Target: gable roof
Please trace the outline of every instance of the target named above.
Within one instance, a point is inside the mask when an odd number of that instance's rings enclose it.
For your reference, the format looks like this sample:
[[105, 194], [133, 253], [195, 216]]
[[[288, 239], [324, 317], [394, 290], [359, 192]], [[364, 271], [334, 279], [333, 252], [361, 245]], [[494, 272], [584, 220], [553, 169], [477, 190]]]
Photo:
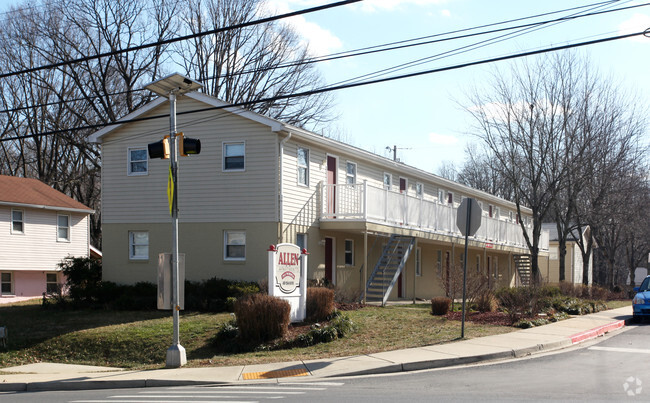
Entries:
[[[559, 239], [557, 228], [557, 225], [554, 223], [542, 223], [542, 230], [549, 230], [549, 241], [558, 241]], [[573, 228], [567, 236], [567, 242], [576, 242], [580, 238], [578, 229]], [[588, 226], [584, 227], [583, 235], [588, 230]]]
[[[379, 155], [371, 152], [334, 139], [328, 138], [308, 130], [297, 127], [246, 109], [242, 107], [232, 106], [228, 103], [212, 96], [198, 92], [189, 92], [182, 95], [182, 96], [204, 103], [208, 107], [191, 112], [205, 111], [210, 109], [219, 110], [224, 110], [264, 125], [268, 126], [272, 132], [279, 132], [285, 136], [291, 136], [337, 150], [344, 150], [349, 153], [353, 153], [357, 158], [361, 158], [381, 166], [389, 166], [410, 175], [440, 184], [450, 191], [478, 195], [484, 200], [501, 204], [515, 210], [516, 206], [514, 203], [480, 190], [471, 188], [465, 185], [455, 182], [434, 174]], [[141, 118], [147, 113], [169, 100], [164, 97], [160, 96], [154, 100], [120, 119], [113, 124], [102, 129], [89, 136], [88, 141], [96, 143], [102, 143], [105, 137], [117, 129]], [[527, 207], [521, 205], [521, 210], [528, 213], [532, 211]], [[168, 119], [168, 115], [159, 115]], [[183, 98], [179, 97], [177, 102]]]
[[[277, 120], [240, 107], [228, 106], [230, 104], [217, 98], [198, 92], [190, 92], [181, 95], [207, 104], [208, 108], [222, 109], [270, 127], [272, 131], [276, 132], [287, 128], [287, 125]], [[89, 136], [89, 142], [101, 143], [104, 137], [116, 129], [132, 120], [140, 118], [145, 114], [162, 104], [168, 101], [166, 98], [160, 96], [151, 102], [138, 109], [118, 120], [115, 124], [109, 125]]]
[[95, 212], [81, 203], [52, 188], [39, 180], [34, 179], [0, 175], [0, 205], [16, 206], [46, 209], [64, 211], [90, 213]]

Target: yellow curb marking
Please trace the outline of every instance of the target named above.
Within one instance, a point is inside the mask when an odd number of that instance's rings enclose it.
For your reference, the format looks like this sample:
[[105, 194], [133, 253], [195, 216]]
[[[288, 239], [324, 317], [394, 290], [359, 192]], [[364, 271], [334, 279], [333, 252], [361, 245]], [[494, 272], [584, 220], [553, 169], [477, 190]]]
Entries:
[[264, 379], [275, 378], [288, 377], [307, 376], [308, 372], [304, 369], [293, 369], [289, 370], [279, 370], [263, 372], [254, 372], [241, 374], [244, 380]]

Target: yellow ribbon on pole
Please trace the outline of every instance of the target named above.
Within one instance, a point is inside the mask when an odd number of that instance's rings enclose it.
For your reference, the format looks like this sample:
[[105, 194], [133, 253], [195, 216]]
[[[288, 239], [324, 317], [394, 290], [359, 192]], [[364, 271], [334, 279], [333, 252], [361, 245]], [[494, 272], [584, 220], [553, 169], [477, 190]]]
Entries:
[[174, 194], [174, 184], [171, 165], [170, 164], [167, 186], [167, 192], [169, 207], [170, 215], [172, 215], [172, 211]]

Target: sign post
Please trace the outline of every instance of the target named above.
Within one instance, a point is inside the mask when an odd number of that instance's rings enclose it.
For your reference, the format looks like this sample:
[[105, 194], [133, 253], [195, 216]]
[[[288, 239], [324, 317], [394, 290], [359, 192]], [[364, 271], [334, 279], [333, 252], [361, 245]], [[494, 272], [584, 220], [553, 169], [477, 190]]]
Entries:
[[285, 243], [271, 246], [268, 251], [269, 272], [268, 285], [268, 291], [269, 295], [278, 297], [287, 300], [291, 307], [291, 322], [302, 322], [306, 317], [307, 270], [307, 261], [308, 255], [307, 251], [294, 244]]
[[462, 311], [461, 338], [464, 338], [466, 307], [466, 287], [468, 247], [468, 237], [474, 235], [480, 226], [482, 213], [481, 208], [477, 201], [472, 198], [466, 198], [461, 203], [457, 212], [457, 226], [460, 231], [465, 237], [465, 243], [463, 265], [463, 288]]

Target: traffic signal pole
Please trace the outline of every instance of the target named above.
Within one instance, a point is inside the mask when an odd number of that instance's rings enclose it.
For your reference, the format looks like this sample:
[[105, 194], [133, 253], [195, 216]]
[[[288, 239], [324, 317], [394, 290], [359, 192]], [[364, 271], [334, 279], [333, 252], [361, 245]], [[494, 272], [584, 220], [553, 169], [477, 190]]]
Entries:
[[177, 203], [178, 197], [177, 175], [178, 161], [178, 149], [176, 131], [176, 93], [172, 90], [169, 94], [170, 110], [170, 160], [173, 188], [172, 207], [171, 211], [172, 221], [172, 254], [171, 258], [172, 270], [172, 301], [173, 323], [173, 335], [172, 346], [167, 350], [166, 361], [167, 368], [177, 368], [185, 365], [187, 361], [185, 348], [181, 346], [179, 339], [179, 315], [180, 311], [179, 296], [179, 261], [178, 257], [179, 253], [178, 242], [178, 207]]

